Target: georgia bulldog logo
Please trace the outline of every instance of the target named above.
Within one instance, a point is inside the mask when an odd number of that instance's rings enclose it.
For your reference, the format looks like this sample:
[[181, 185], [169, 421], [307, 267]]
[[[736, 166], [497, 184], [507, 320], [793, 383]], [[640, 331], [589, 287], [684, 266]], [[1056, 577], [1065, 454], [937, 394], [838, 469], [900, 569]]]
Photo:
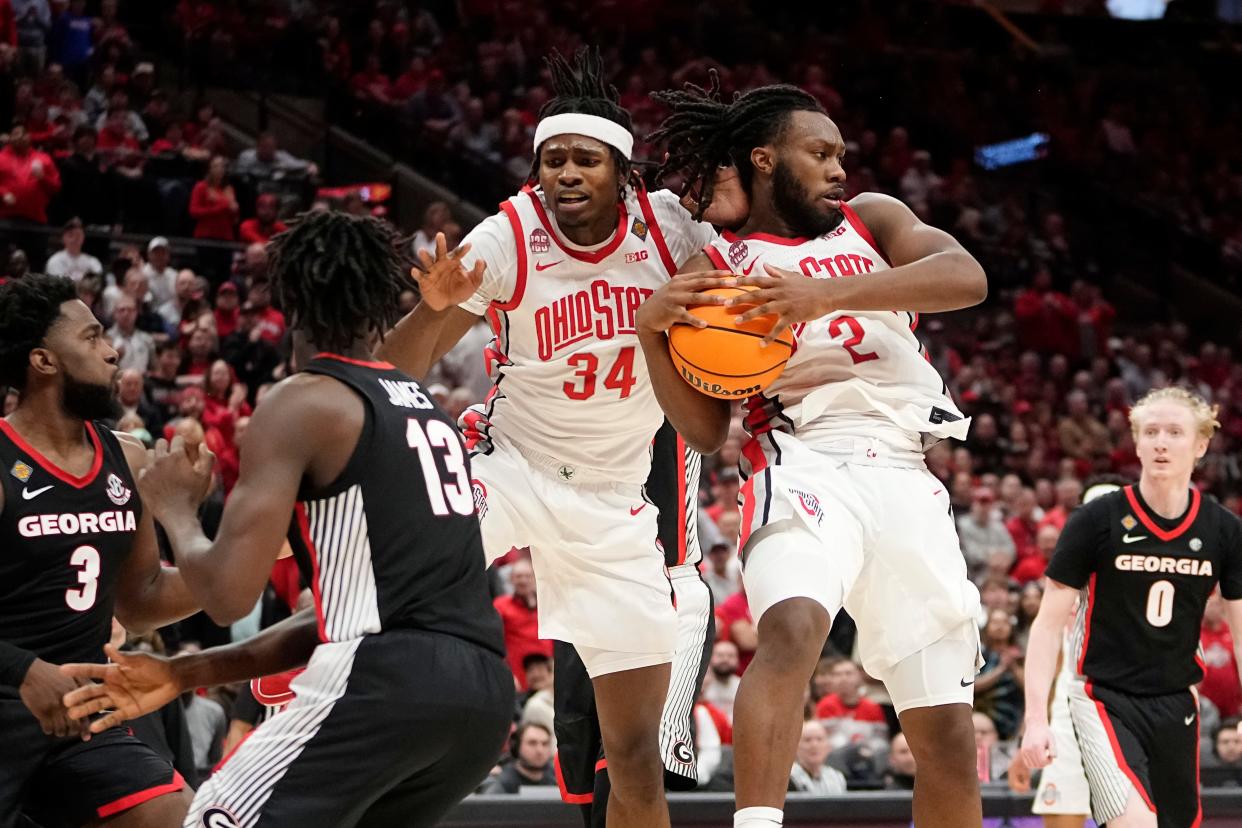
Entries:
[[693, 764], [694, 760], [694, 756], [692, 751], [688, 744], [684, 741], [679, 741], [673, 747], [671, 751], [674, 757], [680, 762], [687, 764]]
[[125, 505], [132, 498], [132, 491], [123, 484], [122, 480], [114, 473], [108, 475], [106, 492], [110, 500], [115, 504], [119, 506]]
[[229, 810], [217, 806], [209, 808], [203, 813], [202, 820], [202, 825], [206, 828], [240, 828], [240, 822]]

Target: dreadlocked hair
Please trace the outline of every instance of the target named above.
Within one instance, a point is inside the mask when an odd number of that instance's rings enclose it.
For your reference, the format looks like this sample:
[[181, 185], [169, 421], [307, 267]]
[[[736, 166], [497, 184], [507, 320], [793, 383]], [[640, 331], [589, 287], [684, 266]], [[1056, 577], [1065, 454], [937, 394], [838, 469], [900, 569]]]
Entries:
[[64, 303], [78, 298], [75, 284], [69, 278], [30, 274], [20, 279], [9, 281], [0, 287], [0, 385], [22, 391], [26, 385], [30, 351], [41, 346], [50, 328], [60, 316], [60, 306]]
[[[553, 97], [546, 102], [538, 113], [538, 119], [566, 113], [587, 114], [607, 119], [633, 132], [631, 114], [619, 104], [619, 95], [615, 85], [606, 82], [601, 53], [597, 47], [582, 47], [575, 52], [572, 63], [555, 50], [544, 60], [552, 79]], [[614, 147], [609, 146], [616, 168], [628, 185], [635, 182], [635, 173], [630, 160]], [[538, 181], [542, 145], [536, 149], [527, 182], [532, 184]]]
[[654, 145], [665, 144], [669, 155], [656, 171], [657, 184], [679, 172], [685, 179], [680, 195], [693, 194], [698, 202], [694, 218], [699, 220], [712, 202], [715, 173], [720, 166], [736, 166], [743, 188], [750, 193], [754, 170], [748, 158], [752, 148], [775, 141], [787, 124], [789, 115], [796, 111], [827, 112], [815, 97], [795, 86], [782, 84], [759, 87], [744, 93], [736, 93], [731, 103], [722, 102], [719, 76], [715, 69], [709, 71], [709, 84], [707, 89], [687, 82], [682, 91], [670, 90], [652, 93], [652, 97], [668, 106], [673, 111], [646, 140]]
[[275, 293], [290, 318], [290, 327], [301, 327], [315, 347], [342, 353], [365, 331], [378, 331], [381, 336], [397, 321], [399, 294], [408, 287], [409, 257], [401, 251], [410, 248], [391, 226], [375, 218], [328, 211], [302, 213], [291, 224], [291, 228], [275, 236], [269, 243], [269, 269]]

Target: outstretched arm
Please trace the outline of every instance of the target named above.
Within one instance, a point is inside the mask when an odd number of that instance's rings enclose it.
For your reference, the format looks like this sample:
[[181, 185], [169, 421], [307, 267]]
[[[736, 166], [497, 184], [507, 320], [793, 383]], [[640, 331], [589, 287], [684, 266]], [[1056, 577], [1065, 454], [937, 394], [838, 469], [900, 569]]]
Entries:
[[640, 342], [656, 396], [668, 419], [691, 447], [703, 454], [714, 454], [727, 439], [731, 410], [729, 401], [709, 397], [695, 390], [680, 376], [669, 354], [667, 332], [674, 324], [688, 324], [703, 328], [707, 324], [686, 311], [689, 305], [722, 303], [721, 298], [703, 291], [732, 284], [732, 274], [716, 270], [706, 255], [700, 253], [688, 260], [677, 275], [646, 300], [637, 313], [636, 322]]
[[461, 261], [471, 248], [471, 244], [465, 242], [449, 254], [443, 232], [436, 235], [436, 253], [434, 257], [425, 251], [418, 251], [422, 269], [416, 268], [411, 272], [420, 289], [420, 303], [388, 333], [374, 354], [416, 379], [422, 380], [438, 360], [456, 345], [477, 320], [478, 316], [458, 306], [472, 296], [481, 284], [485, 267], [483, 260], [479, 260], [467, 271]]
[[837, 310], [939, 312], [961, 309], [981, 303], [987, 296], [986, 276], [981, 266], [951, 235], [923, 223], [905, 204], [888, 196], [867, 192], [849, 202], [875, 238], [876, 244], [892, 265], [891, 269], [843, 278], [809, 280], [801, 274], [765, 265], [766, 274], [739, 279], [738, 284], [760, 288], [745, 299], [745, 304], [759, 303], [739, 317], [745, 321], [767, 314], [776, 314], [779, 319], [764, 341], [772, 342], [791, 324], [815, 320]]
[[[152, 510], [146, 507], [142, 513], [130, 552], [123, 565], [118, 579], [114, 614], [127, 630], [142, 633], [173, 623], [198, 611], [199, 605], [185, 584], [177, 568], [163, 565], [159, 556]], [[147, 450], [136, 438], [126, 434], [117, 434], [135, 480], [142, 475], [148, 464]]]
[[314, 609], [307, 609], [268, 628], [246, 641], [169, 659], [158, 655], [120, 651], [109, 644], [105, 649], [111, 664], [67, 664], [60, 667], [61, 673], [71, 679], [93, 682], [66, 693], [62, 699], [70, 719], [79, 720], [105, 710], [112, 711], [90, 724], [90, 732], [96, 733], [159, 709], [186, 690], [240, 681], [281, 672], [304, 665], [318, 644], [317, 621]]

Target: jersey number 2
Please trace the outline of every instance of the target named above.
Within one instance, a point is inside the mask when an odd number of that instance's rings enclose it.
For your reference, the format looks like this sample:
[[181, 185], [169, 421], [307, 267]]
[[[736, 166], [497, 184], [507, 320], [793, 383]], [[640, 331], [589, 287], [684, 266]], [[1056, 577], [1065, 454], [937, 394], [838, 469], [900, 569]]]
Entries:
[[[460, 515], [469, 515], [474, 513], [474, 502], [471, 484], [466, 470], [463, 447], [458, 433], [444, 421], [430, 420], [425, 423], [409, 417], [407, 427], [407, 440], [409, 447], [418, 452], [423, 473], [429, 502], [434, 513], [439, 516], [448, 516], [451, 511]], [[444, 449], [445, 467], [454, 480], [448, 483], [442, 480], [436, 461], [433, 446]]]
[[83, 612], [90, 609], [95, 603], [100, 572], [100, 557], [97, 549], [85, 545], [77, 548], [73, 551], [69, 562], [72, 567], [78, 568], [78, 582], [83, 585], [78, 589], [66, 589], [65, 600], [68, 607], [76, 612]]
[[829, 335], [835, 338], [842, 334], [842, 326], [847, 327], [852, 335], [846, 341], [842, 343], [842, 347], [848, 352], [854, 364], [865, 362], [880, 358], [876, 352], [860, 352], [856, 349], [862, 342], [865, 332], [861, 324], [857, 319], [851, 316], [846, 315], [834, 318], [829, 325]]
[[[595, 394], [596, 376], [600, 364], [596, 355], [589, 353], [580, 353], [568, 358], [567, 363], [577, 369], [574, 374], [575, 381], [563, 383], [564, 394], [572, 400], [585, 400], [590, 398]], [[621, 350], [603, 382], [605, 388], [619, 391], [619, 398], [623, 399], [629, 396], [636, 382], [633, 371], [635, 347], [627, 346]]]

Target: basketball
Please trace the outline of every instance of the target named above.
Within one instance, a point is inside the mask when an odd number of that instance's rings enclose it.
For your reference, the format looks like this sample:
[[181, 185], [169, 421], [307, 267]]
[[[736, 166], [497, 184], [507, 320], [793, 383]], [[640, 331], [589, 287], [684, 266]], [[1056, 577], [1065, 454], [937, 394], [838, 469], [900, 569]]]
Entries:
[[[669, 332], [670, 354], [682, 378], [699, 392], [721, 399], [742, 399], [762, 391], [779, 377], [792, 353], [793, 340], [790, 330], [784, 331], [776, 341], [766, 347], [761, 347], [762, 338], [770, 332], [777, 317], [766, 315], [738, 325], [733, 320], [750, 306], [699, 305], [689, 308], [691, 314], [707, 322], [707, 327], [699, 328], [684, 324], [675, 325]], [[706, 292], [713, 295], [734, 297], [756, 288], [714, 288]]]

